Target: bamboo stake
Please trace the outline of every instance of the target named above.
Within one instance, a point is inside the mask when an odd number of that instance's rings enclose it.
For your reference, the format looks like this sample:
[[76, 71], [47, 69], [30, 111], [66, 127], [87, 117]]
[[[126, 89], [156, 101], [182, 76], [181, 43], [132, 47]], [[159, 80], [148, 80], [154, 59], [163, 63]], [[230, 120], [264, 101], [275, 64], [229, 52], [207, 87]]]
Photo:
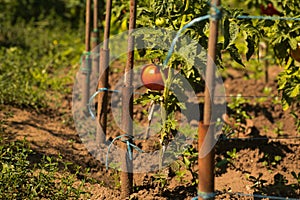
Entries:
[[[99, 71], [100, 75], [98, 85], [98, 89], [103, 88], [108, 88], [109, 65], [109, 40], [110, 28], [111, 14], [111, 10], [112, 0], [107, 0], [106, 3], [106, 13], [105, 22], [104, 37], [103, 48], [100, 49], [100, 67]], [[97, 131], [96, 140], [97, 144], [101, 144], [105, 142], [106, 140], [107, 118], [107, 108], [108, 102], [107, 104], [108, 95], [107, 91], [98, 94], [98, 99], [97, 118], [99, 122], [100, 126], [101, 127], [97, 127]]]
[[90, 74], [90, 61], [89, 57], [90, 45], [90, 14], [91, 4], [91, 0], [87, 0], [86, 3], [86, 18], [85, 37], [85, 46], [86, 56], [85, 54], [82, 60], [84, 65], [84, 70], [82, 71], [83, 77], [83, 78], [85, 81], [83, 85], [83, 102], [82, 100], [84, 110], [87, 110], [88, 106], [89, 94]]
[[[125, 69], [124, 86], [122, 92], [122, 119], [123, 129], [128, 135], [132, 136], [133, 132], [133, 120], [132, 122], [133, 114], [133, 88], [132, 84], [133, 80], [134, 53], [134, 36], [132, 36], [132, 33], [135, 28], [136, 20], [136, 4], [135, 0], [130, 0], [130, 17], [129, 21], [128, 44], [128, 50], [127, 61]], [[124, 142], [122, 145], [122, 149], [124, 149], [124, 155], [122, 155], [123, 160], [122, 161], [121, 184], [121, 198], [123, 199], [130, 196], [132, 192], [133, 182], [133, 168], [132, 170], [133, 165], [132, 160], [129, 159], [127, 155], [128, 154], [126, 145]], [[132, 142], [130, 138], [128, 138], [129, 142]]]
[[[210, 20], [210, 34], [208, 44], [208, 54], [206, 74], [205, 78], [206, 84], [205, 90], [204, 119], [204, 123], [199, 125], [199, 149], [213, 148], [206, 156], [201, 155], [201, 152], [199, 152], [198, 165], [199, 163], [199, 181], [198, 188], [199, 192], [205, 195], [209, 195], [214, 193], [214, 156], [215, 154], [213, 146], [212, 148], [214, 136], [214, 125], [211, 121], [212, 112], [212, 108], [214, 105], [215, 72], [215, 68], [216, 50], [218, 34], [218, 19], [212, 17]], [[220, 6], [220, 0], [211, 0], [211, 6]], [[216, 8], [212, 8], [212, 14], [216, 16]], [[207, 136], [210, 139], [204, 143], [202, 143]], [[207, 199], [203, 197], [199, 196], [199, 199]], [[213, 197], [208, 199], [213, 199]]]

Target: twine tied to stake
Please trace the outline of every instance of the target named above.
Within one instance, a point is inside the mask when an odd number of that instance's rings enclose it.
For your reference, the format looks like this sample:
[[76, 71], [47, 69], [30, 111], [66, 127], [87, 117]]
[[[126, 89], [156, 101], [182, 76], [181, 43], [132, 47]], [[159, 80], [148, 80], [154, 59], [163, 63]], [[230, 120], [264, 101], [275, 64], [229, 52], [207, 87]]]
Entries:
[[132, 148], [133, 148], [139, 152], [143, 153], [144, 151], [134, 144], [131, 143], [130, 140], [134, 140], [134, 136], [128, 135], [129, 134], [125, 134], [118, 136], [112, 140], [112, 141], [108, 147], [107, 153], [106, 156], [106, 160], [105, 164], [106, 166], [106, 170], [108, 170], [108, 158], [111, 146], [112, 146], [115, 141], [124, 137], [127, 139], [120, 140], [125, 143], [126, 143], [127, 147], [127, 151], [129, 159], [132, 160]]
[[112, 90], [107, 88], [99, 88], [90, 98], [88, 104], [88, 109], [91, 116], [93, 120], [96, 118], [92, 110], [92, 103], [95, 97], [100, 93], [105, 91], [118, 93], [120, 91], [116, 90]]

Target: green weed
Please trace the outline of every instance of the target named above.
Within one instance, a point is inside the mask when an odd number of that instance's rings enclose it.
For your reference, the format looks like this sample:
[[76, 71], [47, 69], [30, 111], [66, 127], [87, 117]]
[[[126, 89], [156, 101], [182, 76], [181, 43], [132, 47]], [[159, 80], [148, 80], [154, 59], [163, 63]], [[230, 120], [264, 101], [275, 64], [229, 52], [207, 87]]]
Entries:
[[32, 163], [29, 158], [35, 156], [35, 154], [30, 148], [26, 141], [6, 142], [1, 138], [0, 139], [1, 146], [0, 147], [0, 199], [40, 199], [44, 198], [49, 199], [78, 199], [82, 195], [87, 194], [83, 189], [84, 180], [80, 181], [79, 185], [74, 186], [77, 180], [76, 177], [79, 172], [79, 168], [77, 168], [75, 174], [70, 174], [67, 170], [68, 163], [64, 163], [64, 169], [60, 169], [59, 163], [61, 163], [59, 158], [53, 158], [48, 156], [44, 156], [39, 163]]

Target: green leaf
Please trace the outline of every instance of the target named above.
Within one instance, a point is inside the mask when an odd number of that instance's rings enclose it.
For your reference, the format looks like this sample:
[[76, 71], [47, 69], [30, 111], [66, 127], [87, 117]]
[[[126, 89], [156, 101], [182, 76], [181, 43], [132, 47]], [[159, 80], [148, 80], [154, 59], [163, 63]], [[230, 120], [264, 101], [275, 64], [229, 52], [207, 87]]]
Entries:
[[235, 23], [231, 23], [230, 26], [230, 42], [231, 44], [234, 40], [235, 41], [238, 36], [240, 30], [238, 25]]
[[292, 90], [290, 94], [290, 97], [297, 97], [299, 95], [300, 91], [300, 85], [296, 85]]
[[245, 67], [245, 66], [242, 61], [241, 57], [238, 51], [238, 48], [233, 44], [229, 46], [230, 47], [226, 49], [229, 51], [230, 55], [234, 60], [235, 61], [244, 67]]
[[283, 158], [280, 156], [276, 156], [275, 155], [274, 160], [278, 162], [279, 161]]
[[224, 159], [216, 163], [216, 167], [218, 168], [222, 168], [221, 167], [226, 165], [228, 162], [228, 160], [226, 159]]
[[298, 45], [298, 43], [296, 39], [294, 38], [290, 38], [289, 43], [292, 49], [296, 49]]
[[248, 50], [246, 54], [247, 61], [249, 60], [254, 53], [255, 51], [255, 42], [253, 38], [253, 37], [248, 35], [247, 40], [246, 38], [247, 46]]
[[189, 166], [190, 164], [190, 162], [188, 158], [186, 157], [184, 157], [184, 162], [186, 166]]
[[230, 42], [230, 31], [229, 33], [230, 29], [230, 23], [228, 18], [225, 18], [224, 23], [224, 49], [226, 49]]
[[281, 101], [282, 103], [282, 107], [285, 112], [290, 106], [290, 105], [286, 99], [284, 98], [283, 97]]

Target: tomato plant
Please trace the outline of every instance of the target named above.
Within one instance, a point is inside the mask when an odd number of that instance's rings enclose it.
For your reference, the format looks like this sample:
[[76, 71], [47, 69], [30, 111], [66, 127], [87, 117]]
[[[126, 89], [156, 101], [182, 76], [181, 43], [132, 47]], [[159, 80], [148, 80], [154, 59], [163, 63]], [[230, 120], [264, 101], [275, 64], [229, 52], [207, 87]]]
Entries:
[[[265, 40], [273, 51], [268, 52], [269, 54], [273, 54], [275, 59], [276, 63], [283, 67], [284, 71], [279, 74], [278, 79], [278, 88], [282, 95], [282, 105], [284, 110], [288, 109], [292, 104], [296, 104], [300, 98], [300, 92], [299, 83], [300, 75], [298, 72], [300, 67], [293, 61], [298, 60], [298, 44], [300, 41], [300, 26], [298, 21], [292, 20], [277, 20], [273, 21], [267, 20], [260, 20], [257, 24], [257, 28], [261, 30], [262, 35], [262, 39]], [[300, 0], [273, 0], [267, 2], [267, 5], [273, 5], [283, 16], [288, 17], [294, 17], [300, 15]], [[265, 7], [265, 2], [261, 0], [257, 0], [253, 1], [248, 0], [244, 2], [249, 8], [258, 8], [262, 3]]]
[[[280, 1], [248, 0], [244, 1], [236, 0], [234, 6], [232, 2], [223, 2], [222, 7], [222, 18], [220, 21], [221, 32], [220, 30], [217, 47], [217, 56], [216, 65], [222, 68], [232, 64], [232, 60], [244, 67], [247, 67], [247, 61], [259, 52], [259, 42], [263, 41], [267, 43], [270, 47], [268, 52], [277, 64], [284, 66], [284, 70], [278, 77], [279, 90], [282, 94], [282, 104], [284, 109], [286, 109], [300, 98], [299, 86], [299, 67], [295, 61], [296, 57], [291, 57], [293, 52], [298, 48], [297, 45], [300, 41], [300, 26], [297, 21], [258, 19], [241, 19], [237, 16], [244, 15], [259, 15], [293, 17], [300, 16], [300, 0], [278, 0]], [[154, 28], [143, 34], [142, 33], [138, 45], [147, 43], [150, 48], [138, 52], [141, 57], [149, 59], [156, 65], [161, 65], [163, 69], [168, 68], [172, 69], [186, 78], [194, 88], [203, 88], [203, 81], [201, 77], [201, 72], [196, 69], [200, 66], [207, 64], [200, 55], [200, 49], [196, 46], [200, 44], [202, 49], [206, 50], [208, 46], [209, 26], [209, 20], [202, 21], [188, 28], [181, 35], [188, 36], [191, 40], [180, 39], [176, 45], [176, 51], [181, 51], [185, 53], [185, 59], [175, 53], [171, 57], [168, 63], [168, 67], [164, 66], [162, 64], [176, 32], [193, 19], [208, 14], [211, 7], [205, 0], [182, 0], [178, 1], [156, 0], [148, 0], [138, 2], [137, 19], [137, 27], [149, 27]], [[143, 96], [141, 101], [148, 102], [149, 99], [155, 99], [164, 106], [165, 113], [162, 113], [164, 120], [162, 127], [162, 144], [164, 143], [163, 138], [169, 138], [170, 133], [176, 129], [176, 121], [172, 115], [184, 107], [177, 101], [169, 87], [172, 82], [176, 82], [176, 75], [170, 73], [165, 83], [164, 91], [162, 94], [155, 91], [149, 91]], [[159, 49], [157, 43], [164, 44], [165, 49]], [[238, 9], [245, 7], [249, 8], [247, 10]], [[127, 5], [128, 1], [122, 1]], [[190, 61], [186, 58], [194, 58]], [[152, 37], [158, 35], [161, 37]]]
[[[174, 53], [165, 67], [163, 64], [175, 33], [192, 20], [201, 16], [207, 15], [211, 7], [206, 1], [190, 0], [173, 1], [161, 0], [158, 1], [150, 0], [143, 3], [146, 5], [138, 7], [137, 27], [150, 27], [154, 28], [141, 33], [139, 44], [143, 43], [145, 47], [146, 45], [151, 47], [142, 52], [141, 56], [150, 60], [157, 65], [161, 65], [164, 71], [167, 67], [169, 71], [168, 77], [165, 81], [165, 86], [162, 94], [155, 91], [149, 91], [141, 97], [140, 102], [149, 102], [149, 99], [155, 99], [157, 103], [161, 104], [162, 110], [161, 117], [162, 115], [161, 142], [162, 146], [167, 145], [172, 138], [178, 127], [178, 122], [174, 116], [177, 112], [181, 112], [185, 107], [184, 102], [179, 102], [171, 87], [178, 87], [182, 94], [186, 90], [178, 78], [178, 75], [183, 76], [195, 90], [203, 90], [203, 80], [199, 69], [206, 64], [206, 57], [201, 53], [201, 49], [205, 50], [208, 46], [208, 38], [209, 34], [208, 30], [209, 24], [208, 20], [199, 22], [186, 30], [176, 45], [176, 51], [182, 53], [180, 57], [177, 53]], [[230, 55], [231, 59], [244, 66], [242, 57], [236, 44], [238, 39], [242, 38], [247, 45], [247, 60], [253, 55], [258, 46], [259, 38], [261, 33], [255, 28], [256, 24], [249, 20], [241, 20], [234, 18], [242, 13], [242, 11], [228, 8], [226, 6], [223, 8], [224, 14], [221, 21], [223, 28], [219, 42], [217, 46], [217, 64], [222, 67], [224, 64], [222, 58], [225, 53]], [[157, 48], [163, 43], [163, 49]]]

